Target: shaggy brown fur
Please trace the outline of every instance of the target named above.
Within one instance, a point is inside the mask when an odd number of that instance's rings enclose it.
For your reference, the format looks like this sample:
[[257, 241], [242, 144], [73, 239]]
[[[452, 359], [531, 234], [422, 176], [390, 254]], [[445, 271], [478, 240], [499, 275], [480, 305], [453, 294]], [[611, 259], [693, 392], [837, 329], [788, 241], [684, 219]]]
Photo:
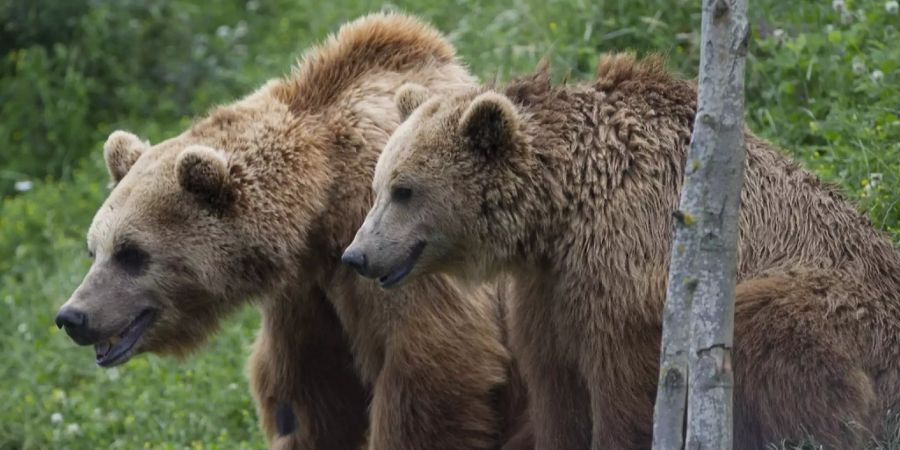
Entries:
[[[414, 264], [410, 277], [444, 271], [479, 281], [504, 271], [516, 282], [511, 317], [511, 344], [529, 387], [537, 445], [541, 449], [626, 449], [649, 448], [673, 212], [677, 205], [696, 106], [694, 84], [671, 77], [658, 57], [639, 61], [628, 55], [603, 57], [595, 83], [578, 86], [552, 86], [546, 71], [512, 83], [501, 92], [470, 89], [425, 101], [394, 134], [379, 161], [374, 179], [376, 202], [350, 248], [366, 256], [365, 274], [377, 278], [403, 264]], [[747, 167], [742, 211], [735, 333], [735, 449], [761, 449], [765, 442], [802, 437], [807, 430], [831, 448], [858, 448], [869, 432], [877, 432], [885, 410], [900, 400], [900, 256], [889, 241], [834, 190], [747, 130]]]
[[[521, 388], [508, 378], [512, 367], [502, 342], [497, 295], [483, 289], [461, 290], [443, 277], [430, 277], [399, 291], [387, 293], [340, 265], [340, 256], [371, 203], [370, 180], [378, 154], [400, 119], [393, 102], [394, 90], [411, 80], [441, 92], [474, 85], [474, 80], [456, 60], [453, 48], [433, 29], [410, 17], [374, 14], [344, 26], [336, 36], [309, 52], [290, 79], [272, 81], [245, 99], [216, 110], [182, 134], [152, 147], [125, 133], [113, 133], [105, 155], [116, 186], [96, 216], [87, 240], [97, 259], [84, 282], [65, 306], [85, 312], [99, 349], [140, 313], [149, 310], [154, 322], [117, 364], [142, 351], [183, 354], [198, 347], [215, 329], [220, 319], [255, 296], [264, 319], [249, 366], [254, 396], [271, 449], [346, 449], [358, 447], [366, 438], [370, 449], [490, 449], [504, 437], [503, 403]], [[138, 261], [128, 255], [137, 251], [146, 258]]]

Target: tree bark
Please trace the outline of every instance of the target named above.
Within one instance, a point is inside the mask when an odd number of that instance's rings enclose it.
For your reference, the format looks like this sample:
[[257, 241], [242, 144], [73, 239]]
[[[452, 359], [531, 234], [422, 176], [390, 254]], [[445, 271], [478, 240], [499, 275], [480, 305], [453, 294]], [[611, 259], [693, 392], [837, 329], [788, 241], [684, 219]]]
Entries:
[[730, 449], [732, 445], [732, 394], [733, 388], [732, 353], [740, 194], [743, 183], [745, 156], [743, 137], [744, 67], [749, 34], [746, 0], [702, 0], [701, 49], [697, 113], [685, 172], [686, 176], [676, 220], [666, 304], [664, 312], [660, 378], [656, 404], [653, 446], [655, 450], [683, 449], [684, 410], [687, 402], [687, 449]]

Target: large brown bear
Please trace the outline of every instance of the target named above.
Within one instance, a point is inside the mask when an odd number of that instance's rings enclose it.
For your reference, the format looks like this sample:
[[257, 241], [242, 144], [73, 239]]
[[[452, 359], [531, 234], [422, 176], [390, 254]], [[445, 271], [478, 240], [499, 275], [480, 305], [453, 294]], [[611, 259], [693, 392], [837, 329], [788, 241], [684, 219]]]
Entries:
[[85, 279], [58, 314], [57, 321], [79, 345], [94, 345], [100, 366], [115, 366], [142, 352], [183, 355], [200, 346], [223, 318], [254, 297], [264, 320], [249, 365], [254, 398], [271, 449], [352, 449], [366, 442], [369, 449], [495, 449], [504, 435], [502, 411], [511, 367], [500, 329], [501, 304], [486, 290], [461, 290], [443, 277], [431, 277], [397, 291], [385, 292], [341, 265], [340, 257], [371, 204], [370, 181], [379, 152], [401, 119], [392, 99], [398, 86], [412, 81], [441, 92], [474, 85], [474, 80], [456, 58], [453, 48], [432, 28], [412, 18], [398, 15], [373, 15], [343, 26], [337, 35], [308, 53], [291, 77], [272, 81], [245, 99], [216, 109], [179, 136], [150, 147], [128, 132], [113, 132], [103, 150], [115, 187], [98, 212], [88, 234], [88, 248], [95, 261]]
[[[696, 108], [696, 86], [668, 75], [658, 57], [639, 61], [625, 54], [602, 58], [596, 82], [579, 86], [551, 86], [546, 69], [497, 91], [468, 87], [452, 95], [429, 96], [424, 87], [402, 87], [398, 102], [406, 112], [424, 101], [394, 134], [379, 160], [374, 178], [375, 204], [344, 257], [364, 274], [395, 286], [428, 273], [448, 272], [474, 282], [508, 271], [517, 291], [511, 311], [511, 345], [528, 385], [538, 449], [633, 449], [650, 447], [663, 307], [673, 225]], [[861, 448], [870, 431], [876, 433], [887, 409], [896, 405], [900, 395], [900, 260], [889, 240], [835, 191], [747, 130], [745, 137], [748, 156], [742, 211], [735, 333], [735, 448], [760, 450], [768, 442], [811, 434], [830, 448]]]

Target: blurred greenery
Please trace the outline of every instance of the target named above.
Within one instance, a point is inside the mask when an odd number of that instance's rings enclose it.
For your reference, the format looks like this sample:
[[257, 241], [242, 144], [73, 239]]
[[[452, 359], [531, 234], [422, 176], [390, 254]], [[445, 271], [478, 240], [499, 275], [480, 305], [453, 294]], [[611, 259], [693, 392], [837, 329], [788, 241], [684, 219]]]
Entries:
[[[261, 84], [265, 79], [285, 74], [304, 49], [347, 21], [367, 12], [386, 9], [410, 11], [432, 21], [451, 38], [473, 71], [485, 79], [504, 78], [531, 70], [542, 56], [551, 57], [558, 77], [590, 78], [601, 51], [630, 49], [668, 54], [672, 68], [691, 77], [698, 64], [699, 0], [514, 0], [501, 5], [495, 1], [425, 0], [392, 3], [358, 0], [322, 2], [307, 0], [155, 0], [0, 0], [0, 319], [0, 380], [0, 449], [84, 448], [228, 449], [264, 447], [243, 370], [259, 316], [249, 307], [223, 330], [207, 350], [184, 362], [145, 356], [115, 370], [96, 369], [90, 350], [77, 349], [51, 323], [56, 309], [80, 281], [88, 265], [83, 242], [88, 223], [107, 192], [100, 148], [107, 134], [124, 127], [155, 143], [177, 133], [214, 104], [228, 102]], [[900, 242], [900, 55], [897, 2], [880, 0], [796, 2], [752, 0], [753, 37], [747, 75], [747, 119], [752, 129], [786, 149], [822, 177], [841, 186], [879, 226]], [[894, 441], [881, 448], [900, 448]]]

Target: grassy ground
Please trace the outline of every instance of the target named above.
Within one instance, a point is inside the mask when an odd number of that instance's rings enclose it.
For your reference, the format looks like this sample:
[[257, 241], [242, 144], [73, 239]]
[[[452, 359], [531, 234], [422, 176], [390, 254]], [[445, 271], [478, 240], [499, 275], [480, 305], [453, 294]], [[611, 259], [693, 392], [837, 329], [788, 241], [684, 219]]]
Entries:
[[[100, 161], [100, 145], [112, 128], [125, 127], [156, 142], [185, 128], [190, 119], [253, 88], [267, 78], [284, 74], [304, 48], [360, 13], [396, 7], [428, 18], [449, 35], [477, 75], [503, 78], [532, 69], [541, 57], [550, 56], [558, 76], [589, 77], [601, 51], [629, 49], [667, 52], [672, 68], [693, 77], [698, 59], [699, 0], [515, 0], [511, 2], [418, 0], [396, 4], [360, 0], [323, 2], [304, 0], [190, 2], [186, 0], [165, 0], [149, 6], [137, 0], [62, 0], [42, 2], [40, 8], [11, 0], [0, 0], [0, 156], [0, 391], [0, 449], [186, 448], [235, 449], [263, 447], [243, 370], [259, 316], [249, 307], [228, 323], [207, 350], [183, 362], [144, 355], [115, 370], [95, 368], [92, 351], [76, 347], [51, 324], [56, 309], [75, 288], [88, 267], [83, 238], [89, 221], [105, 195], [106, 176]], [[900, 242], [900, 80], [896, 1], [792, 2], [761, 0], [752, 2], [754, 31], [748, 73], [748, 124], [760, 134], [780, 144], [823, 177], [840, 185], [878, 225]], [[900, 449], [896, 434], [880, 448]]]

